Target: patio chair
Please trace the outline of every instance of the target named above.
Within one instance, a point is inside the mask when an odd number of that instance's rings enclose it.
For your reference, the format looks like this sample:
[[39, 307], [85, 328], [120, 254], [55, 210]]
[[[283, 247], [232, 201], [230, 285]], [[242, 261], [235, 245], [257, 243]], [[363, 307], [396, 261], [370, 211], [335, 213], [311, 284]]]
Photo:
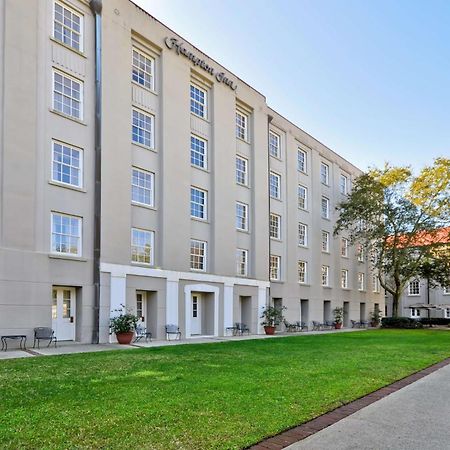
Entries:
[[151, 343], [152, 336], [152, 333], [148, 331], [147, 332], [147, 328], [142, 326], [143, 325], [137, 325], [135, 329], [135, 335], [134, 342], [138, 342], [143, 338], [145, 338], [145, 342], [148, 342], [149, 339]]
[[250, 334], [250, 330], [248, 326], [244, 323], [236, 322], [235, 324], [236, 334], [238, 334], [241, 336], [245, 333]]
[[358, 321], [353, 320], [349, 321], [351, 322], [351, 327], [354, 328], [359, 328], [361, 327], [361, 323]]
[[47, 346], [48, 348], [53, 341], [56, 349], [57, 339], [57, 337], [56, 337], [53, 329], [49, 327], [37, 327], [35, 328], [34, 329], [34, 340], [33, 347], [34, 349], [37, 341], [38, 347], [39, 350], [40, 346], [40, 340], [47, 340], [49, 341]]
[[320, 322], [316, 321], [312, 321], [313, 327], [313, 331], [320, 331], [322, 327], [322, 324]]
[[297, 331], [301, 331], [305, 330], [308, 331], [308, 326], [305, 322], [299, 321], [297, 321], [296, 324]]
[[179, 340], [181, 340], [181, 333], [179, 329], [178, 325], [172, 324], [167, 324], [165, 327], [166, 336], [166, 340], [171, 340], [170, 337], [170, 335], [175, 335], [175, 341], [178, 337]]
[[297, 330], [297, 324], [295, 323], [290, 323], [286, 320], [284, 320], [284, 322], [285, 328], [287, 332], [296, 332]]
[[364, 320], [362, 320], [358, 323], [360, 323], [360, 328], [367, 328], [369, 324], [369, 322]]
[[325, 321], [324, 326], [327, 330], [331, 330], [335, 328], [334, 323], [333, 321]]

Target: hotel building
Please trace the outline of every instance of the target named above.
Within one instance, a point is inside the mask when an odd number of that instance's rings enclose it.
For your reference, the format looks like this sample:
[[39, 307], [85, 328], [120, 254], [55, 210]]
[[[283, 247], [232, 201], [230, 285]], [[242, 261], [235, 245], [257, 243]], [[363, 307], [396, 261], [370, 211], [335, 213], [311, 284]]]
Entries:
[[333, 237], [336, 204], [346, 196], [360, 170], [269, 107], [263, 95], [129, 0], [88, 1], [78, 0], [0, 0], [0, 334], [26, 334], [31, 337], [35, 326], [50, 326], [59, 339], [83, 342], [108, 342], [110, 312], [124, 304], [133, 309], [156, 338], [165, 338], [165, 324], [178, 324], [184, 338], [224, 335], [235, 322], [245, 322], [253, 333], [262, 333], [259, 316], [264, 305], [286, 306], [287, 321], [332, 320], [332, 308], [344, 307], [344, 324], [366, 318], [376, 306], [384, 310], [384, 297], [369, 270], [365, 255], [341, 236]]

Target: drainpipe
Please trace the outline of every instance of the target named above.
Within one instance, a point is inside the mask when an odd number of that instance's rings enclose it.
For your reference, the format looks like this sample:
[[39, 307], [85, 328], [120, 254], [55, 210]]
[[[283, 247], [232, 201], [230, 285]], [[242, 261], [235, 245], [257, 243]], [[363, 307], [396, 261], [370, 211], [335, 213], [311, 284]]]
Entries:
[[269, 142], [269, 134], [270, 124], [273, 120], [273, 116], [268, 115], [267, 142], [267, 153], [268, 161], [267, 159], [268, 177], [268, 210], [269, 208], [268, 215], [268, 246], [269, 253], [268, 268], [268, 277], [269, 281], [268, 296], [268, 304], [271, 305], [271, 279], [270, 274], [271, 276], [270, 265], [271, 246], [270, 229], [270, 217], [271, 207], [270, 184], [270, 165]]
[[102, 64], [101, 57], [101, 32], [102, 34], [101, 22], [102, 0], [90, 0], [90, 7], [95, 17], [95, 152], [94, 173], [95, 173], [94, 202], [94, 240], [93, 269], [94, 299], [94, 320], [92, 338], [92, 344], [99, 344], [100, 302], [100, 259], [101, 237], [101, 108], [102, 94], [101, 75]]

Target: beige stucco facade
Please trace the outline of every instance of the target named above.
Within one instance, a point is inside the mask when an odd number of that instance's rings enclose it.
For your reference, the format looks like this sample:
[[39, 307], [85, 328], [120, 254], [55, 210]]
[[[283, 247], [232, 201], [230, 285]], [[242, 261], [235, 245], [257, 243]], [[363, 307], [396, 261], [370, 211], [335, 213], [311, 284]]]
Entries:
[[[289, 321], [328, 320], [333, 307], [346, 305], [346, 320], [366, 318], [376, 303], [384, 309], [384, 295], [374, 292], [367, 262], [359, 262], [352, 247], [345, 258], [341, 256], [341, 237], [333, 238], [334, 206], [341, 200], [340, 183], [343, 174], [350, 183], [361, 171], [273, 110], [261, 94], [128, 0], [103, 1], [102, 20], [101, 246], [100, 341], [110, 340], [108, 327], [111, 311], [123, 304], [136, 310], [138, 297], [144, 324], [158, 338], [164, 338], [164, 324], [177, 323], [184, 338], [199, 335], [223, 335], [234, 322], [245, 322], [254, 334], [260, 332], [259, 313], [266, 303], [287, 306], [285, 314]], [[55, 1], [32, 1], [0, 0], [0, 186], [0, 334], [28, 334], [37, 326], [70, 327], [67, 337], [90, 343], [94, 332], [93, 241], [94, 232], [95, 34], [94, 17], [86, 0], [57, 1], [58, 5], [82, 18], [80, 50], [61, 44], [54, 33]], [[82, 115], [76, 119], [55, 109], [55, 72], [81, 86]], [[65, 145], [82, 155], [78, 185], [55, 181], [54, 142]], [[59, 232], [53, 223], [60, 216], [76, 218], [81, 234], [75, 236], [76, 255], [57, 251], [54, 242]], [[133, 261], [131, 236], [133, 228], [152, 235], [151, 256], [146, 263]], [[132, 201], [132, 170], [152, 177], [152, 204]], [[152, 61], [150, 88], [131, 78], [133, 48]], [[151, 119], [151, 140], [147, 143], [132, 142], [133, 111]], [[203, 219], [191, 217], [191, 186], [207, 194]], [[206, 95], [205, 118], [191, 112], [191, 83]], [[191, 135], [206, 145], [204, 168], [192, 163], [190, 147]], [[192, 270], [191, 240], [206, 242], [203, 268]], [[247, 206], [246, 230], [236, 230], [236, 201]], [[247, 162], [246, 183], [236, 183], [236, 156]], [[280, 199], [269, 197], [269, 172], [278, 175]], [[269, 255], [280, 257], [278, 280], [269, 280]], [[269, 212], [279, 216], [279, 238], [269, 238]], [[248, 119], [244, 137], [236, 137], [236, 110]], [[237, 274], [236, 249], [246, 250], [246, 274]], [[269, 130], [279, 136], [277, 158], [269, 154]], [[308, 226], [307, 245], [299, 246], [298, 223]], [[299, 208], [298, 185], [307, 187], [307, 207]], [[305, 282], [299, 284], [298, 261], [307, 262]], [[306, 170], [298, 170], [298, 149], [306, 153]], [[329, 199], [329, 218], [321, 218], [322, 197]], [[329, 250], [322, 252], [322, 230], [330, 234]], [[321, 163], [328, 165], [329, 182], [321, 183]], [[328, 287], [322, 286], [322, 268], [329, 267]], [[341, 289], [341, 274], [348, 269], [348, 288]], [[364, 289], [357, 290], [358, 273], [364, 273]], [[65, 326], [56, 316], [62, 313], [68, 317]]]

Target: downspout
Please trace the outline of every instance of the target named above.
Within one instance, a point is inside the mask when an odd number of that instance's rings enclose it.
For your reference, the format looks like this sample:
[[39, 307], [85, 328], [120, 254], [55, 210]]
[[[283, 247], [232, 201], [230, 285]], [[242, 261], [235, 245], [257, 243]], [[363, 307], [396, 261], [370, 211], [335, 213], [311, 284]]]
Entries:
[[102, 0], [90, 0], [90, 7], [95, 17], [95, 148], [94, 152], [95, 156], [94, 169], [95, 184], [94, 189], [94, 240], [93, 267], [94, 303], [94, 320], [92, 338], [92, 344], [99, 344], [100, 306], [100, 260], [101, 238], [101, 122], [102, 92], [101, 77], [102, 73], [101, 46], [102, 24], [101, 20]]
[[270, 268], [271, 248], [270, 225], [271, 200], [270, 189], [270, 168], [271, 170], [270, 164], [269, 141], [269, 136], [270, 124], [273, 120], [273, 116], [269, 115], [268, 116], [267, 141], [267, 155], [268, 161], [267, 159], [268, 177], [268, 219], [268, 249], [269, 253], [268, 264], [268, 278], [269, 282], [268, 295], [268, 304], [271, 305], [271, 272]]

